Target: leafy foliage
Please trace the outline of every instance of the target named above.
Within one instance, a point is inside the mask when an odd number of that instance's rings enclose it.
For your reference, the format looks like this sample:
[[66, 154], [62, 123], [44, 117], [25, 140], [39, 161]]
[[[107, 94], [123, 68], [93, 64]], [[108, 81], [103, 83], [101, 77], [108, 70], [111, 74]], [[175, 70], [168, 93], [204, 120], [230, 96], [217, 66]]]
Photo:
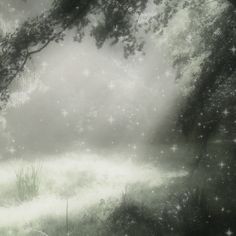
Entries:
[[[236, 56], [234, 44], [236, 23], [235, 14], [235, 0], [220, 0], [217, 6], [225, 5], [224, 11], [209, 16], [207, 8], [213, 1], [205, 0], [195, 1], [180, 0], [155, 0], [153, 4], [147, 0], [66, 0], [55, 0], [49, 10], [36, 17], [25, 22], [16, 30], [0, 36], [0, 97], [2, 105], [6, 104], [9, 97], [8, 87], [15, 78], [23, 71], [28, 60], [35, 54], [46, 48], [49, 43], [63, 41], [66, 30], [76, 29], [75, 40], [80, 42], [87, 32], [96, 39], [96, 46], [100, 47], [108, 40], [111, 44], [122, 43], [124, 48], [124, 56], [127, 57], [137, 51], [143, 51], [145, 41], [141, 32], [156, 34], [165, 34], [165, 30], [170, 23], [174, 24], [176, 14], [187, 9], [189, 18], [188, 29], [194, 36], [188, 45], [188, 50], [181, 50], [180, 44], [186, 44], [187, 38], [186, 32], [181, 33], [171, 49], [174, 53], [172, 55], [173, 65], [177, 72], [177, 81], [183, 80], [187, 77], [191, 77], [191, 91], [186, 94], [186, 102], [180, 112], [177, 124], [188, 139], [205, 146], [210, 137], [219, 130], [220, 125], [233, 127], [227, 138], [233, 138], [235, 128], [234, 115], [225, 116], [224, 111], [226, 110], [231, 114], [235, 114], [235, 70]], [[140, 17], [148, 6], [155, 7], [155, 14], [144, 22], [140, 22]], [[231, 96], [223, 96], [227, 93]], [[186, 69], [191, 68], [192, 72]]]
[[[75, 0], [71, 1], [65, 0], [55, 0], [50, 10], [33, 19], [29, 19], [19, 28], [15, 32], [6, 34], [5, 36], [0, 38], [1, 51], [0, 52], [0, 92], [4, 93], [13, 80], [19, 73], [23, 71], [26, 64], [33, 54], [37, 53], [44, 49], [52, 41], [58, 42], [64, 38], [64, 32], [75, 27], [77, 29], [76, 40], [81, 41], [85, 33], [86, 26], [90, 31], [92, 36], [94, 36], [97, 42], [97, 46], [101, 47], [105, 40], [111, 39], [113, 44], [118, 42], [119, 38], [123, 37], [125, 55], [132, 53], [137, 49], [142, 50], [143, 43], [139, 44], [134, 36], [132, 35], [133, 31], [132, 16], [137, 13], [137, 14], [144, 10], [146, 4], [145, 0], [134, 1], [134, 0], [125, 1], [119, 0], [109, 1], [81, 0], [79, 1]], [[97, 17], [101, 20], [96, 25], [92, 24], [92, 18]]]

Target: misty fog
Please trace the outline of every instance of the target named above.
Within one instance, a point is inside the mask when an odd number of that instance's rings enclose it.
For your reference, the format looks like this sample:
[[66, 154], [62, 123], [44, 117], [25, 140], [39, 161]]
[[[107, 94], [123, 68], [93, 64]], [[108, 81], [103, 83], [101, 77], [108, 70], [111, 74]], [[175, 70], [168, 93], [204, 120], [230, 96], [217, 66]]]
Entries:
[[[75, 29], [67, 30], [65, 39], [57, 43], [52, 43], [39, 53], [35, 54], [27, 63], [23, 72], [13, 82], [9, 88], [10, 98], [0, 115], [0, 229], [6, 230], [3, 236], [12, 235], [27, 236], [37, 232], [48, 236], [42, 225], [50, 219], [57, 225], [66, 220], [68, 236], [70, 231], [68, 222], [77, 221], [77, 217], [91, 214], [90, 209], [100, 213], [106, 202], [111, 207], [106, 211], [110, 212], [119, 205], [119, 201], [123, 201], [129, 191], [134, 199], [141, 202], [145, 200], [151, 205], [156, 193], [161, 200], [168, 190], [168, 186], [189, 175], [184, 162], [190, 162], [194, 155], [190, 145], [183, 144], [182, 140], [175, 140], [177, 116], [183, 105], [194, 81], [193, 74], [198, 72], [202, 62], [209, 52], [204, 52], [197, 58], [189, 60], [180, 79], [176, 79], [178, 72], [173, 66], [173, 59], [181, 50], [187, 54], [193, 53], [190, 44], [197, 48], [200, 44], [201, 40], [190, 23], [191, 16], [187, 10], [179, 10], [164, 30], [164, 34], [145, 34], [145, 50], [125, 58], [122, 44], [111, 45], [107, 40], [102, 48], [98, 48], [94, 39], [87, 34], [80, 44], [73, 40]], [[1, 0], [0, 5], [0, 28], [2, 33], [12, 32], [29, 17], [34, 17], [49, 8], [53, 0]], [[37, 183], [32, 196], [19, 192], [21, 179], [30, 178]], [[214, 3], [206, 11], [212, 19], [222, 8], [218, 8], [213, 14]], [[151, 4], [144, 14], [151, 15], [153, 9]], [[161, 185], [163, 189], [159, 191]]]

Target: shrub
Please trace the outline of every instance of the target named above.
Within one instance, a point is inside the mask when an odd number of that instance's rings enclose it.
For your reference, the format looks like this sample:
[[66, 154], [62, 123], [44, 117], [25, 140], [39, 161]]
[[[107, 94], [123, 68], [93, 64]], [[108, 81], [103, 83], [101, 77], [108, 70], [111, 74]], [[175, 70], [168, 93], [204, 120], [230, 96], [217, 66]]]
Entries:
[[171, 197], [165, 206], [162, 213], [162, 217], [163, 221], [162, 223], [162, 227], [164, 231], [169, 233], [171, 228], [172, 229], [179, 234], [177, 235], [186, 236], [197, 236], [202, 235], [206, 236], [211, 235], [212, 226], [214, 215], [211, 213], [206, 195], [203, 190], [199, 188], [194, 188], [172, 195]]
[[16, 179], [17, 195], [19, 200], [21, 201], [25, 201], [30, 200], [37, 196], [39, 192], [40, 179], [39, 178], [40, 167], [36, 165], [29, 165], [31, 166], [21, 167], [16, 173]]
[[142, 236], [146, 235], [153, 236], [157, 236], [155, 235], [161, 236], [161, 230], [160, 225], [158, 221], [152, 211], [152, 210], [141, 204], [130, 199], [125, 196], [123, 196], [121, 203], [118, 207], [117, 206], [109, 217], [108, 221], [110, 228], [111, 235], [122, 236], [120, 235], [138, 236]]

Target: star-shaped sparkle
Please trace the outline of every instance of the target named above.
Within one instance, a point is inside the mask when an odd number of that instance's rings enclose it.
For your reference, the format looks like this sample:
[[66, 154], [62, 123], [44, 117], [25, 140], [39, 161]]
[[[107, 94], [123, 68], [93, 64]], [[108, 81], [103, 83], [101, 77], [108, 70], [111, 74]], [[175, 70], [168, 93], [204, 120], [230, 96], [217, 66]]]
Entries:
[[233, 234], [233, 232], [229, 229], [228, 229], [225, 234], [228, 236], [234, 235]]
[[236, 47], [234, 45], [230, 50], [232, 51], [233, 55], [235, 55], [236, 51]]
[[177, 145], [175, 143], [170, 149], [173, 151], [171, 152], [176, 152], [178, 149]]

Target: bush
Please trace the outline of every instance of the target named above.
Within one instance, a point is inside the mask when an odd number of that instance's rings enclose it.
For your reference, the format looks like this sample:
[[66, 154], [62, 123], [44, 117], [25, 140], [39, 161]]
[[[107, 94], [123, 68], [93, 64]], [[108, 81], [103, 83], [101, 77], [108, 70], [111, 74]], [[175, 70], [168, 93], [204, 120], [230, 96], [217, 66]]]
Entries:
[[36, 165], [29, 165], [31, 166], [21, 167], [16, 173], [16, 183], [18, 199], [21, 201], [25, 201], [30, 200], [37, 196], [39, 192], [40, 179], [39, 178], [40, 167]]
[[161, 236], [161, 228], [159, 223], [152, 211], [152, 210], [142, 204], [129, 199], [124, 195], [121, 203], [118, 207], [117, 206], [107, 220], [110, 226], [110, 235], [121, 236], [125, 235], [134, 236], [157, 236], [155, 235]]
[[164, 231], [169, 233], [172, 229], [177, 235], [186, 236], [190, 236], [188, 235], [195, 236], [203, 235], [205, 236], [212, 235], [213, 223], [214, 216], [209, 207], [208, 201], [206, 195], [202, 189], [198, 188], [194, 188], [175, 194], [173, 194], [169, 200], [167, 200], [164, 208], [162, 212], [162, 227]]

